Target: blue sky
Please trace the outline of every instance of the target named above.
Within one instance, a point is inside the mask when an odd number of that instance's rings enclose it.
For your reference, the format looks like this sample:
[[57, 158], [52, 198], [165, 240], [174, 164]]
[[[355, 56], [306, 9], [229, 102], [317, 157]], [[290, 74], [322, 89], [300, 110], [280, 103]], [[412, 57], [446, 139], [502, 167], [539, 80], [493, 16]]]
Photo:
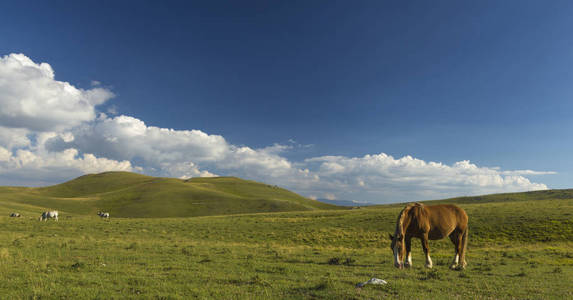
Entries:
[[[573, 3], [566, 1], [413, 1], [406, 3], [383, 1], [344, 2], [340, 1], [270, 1], [138, 2], [29, 1], [5, 4], [0, 13], [0, 55], [5, 60], [4, 87], [0, 84], [0, 184], [37, 185], [56, 183], [87, 172], [122, 169], [160, 176], [184, 177], [218, 175], [234, 175], [284, 186], [309, 197], [385, 202], [420, 200], [451, 196], [548, 188], [569, 188], [573, 179], [571, 153], [573, 54]], [[48, 63], [56, 77], [40, 79], [23, 71], [28, 59], [38, 69], [41, 63]], [[78, 91], [74, 97], [47, 91], [46, 80], [68, 84]], [[54, 117], [60, 109], [70, 115], [79, 109], [81, 117]], [[43, 109], [36, 112], [25, 109], [26, 100]], [[12, 81], [28, 85], [28, 89], [15, 89]], [[55, 102], [45, 98], [47, 94], [60, 99]], [[125, 133], [128, 127], [141, 134]]]

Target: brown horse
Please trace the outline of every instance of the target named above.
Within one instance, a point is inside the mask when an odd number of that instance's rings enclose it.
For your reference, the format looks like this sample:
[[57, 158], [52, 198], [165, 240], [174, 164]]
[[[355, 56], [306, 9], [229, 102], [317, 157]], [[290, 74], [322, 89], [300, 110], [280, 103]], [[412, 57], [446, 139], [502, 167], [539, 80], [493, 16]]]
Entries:
[[[430, 256], [428, 240], [437, 240], [448, 236], [455, 247], [455, 255], [450, 269], [463, 269], [467, 265], [465, 258], [467, 245], [468, 223], [468, 217], [464, 210], [454, 205], [447, 205], [447, 204], [427, 206], [420, 203], [413, 203], [406, 206], [400, 213], [398, 217], [394, 236], [390, 235], [392, 241], [391, 246], [394, 256], [394, 264], [396, 268], [411, 267], [412, 263], [411, 256], [411, 237], [421, 238], [423, 250], [426, 256], [426, 267], [431, 269], [433, 265]], [[407, 260], [403, 263], [405, 257]]]

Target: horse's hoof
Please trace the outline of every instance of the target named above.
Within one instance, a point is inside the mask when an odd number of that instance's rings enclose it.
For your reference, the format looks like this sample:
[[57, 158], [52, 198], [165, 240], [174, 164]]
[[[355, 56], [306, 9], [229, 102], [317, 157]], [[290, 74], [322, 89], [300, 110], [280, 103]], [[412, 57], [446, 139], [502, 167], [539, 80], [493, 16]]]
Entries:
[[454, 265], [450, 266], [450, 268], [451, 270], [460, 271], [465, 269], [465, 266], [460, 264], [456, 265]]
[[432, 264], [426, 264], [425, 267], [430, 269], [434, 266]]
[[410, 268], [411, 266], [411, 264], [407, 263], [405, 263], [404, 266], [406, 268]]

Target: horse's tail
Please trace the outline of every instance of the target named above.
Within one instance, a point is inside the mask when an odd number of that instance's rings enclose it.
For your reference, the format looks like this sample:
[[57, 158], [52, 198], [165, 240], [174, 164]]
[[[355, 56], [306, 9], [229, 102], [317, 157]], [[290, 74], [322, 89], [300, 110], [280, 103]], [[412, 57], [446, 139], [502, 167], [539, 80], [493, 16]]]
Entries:
[[469, 227], [466, 227], [462, 236], [462, 250], [460, 256], [460, 263], [464, 269], [467, 264], [465, 258], [467, 250], [467, 246], [468, 236]]

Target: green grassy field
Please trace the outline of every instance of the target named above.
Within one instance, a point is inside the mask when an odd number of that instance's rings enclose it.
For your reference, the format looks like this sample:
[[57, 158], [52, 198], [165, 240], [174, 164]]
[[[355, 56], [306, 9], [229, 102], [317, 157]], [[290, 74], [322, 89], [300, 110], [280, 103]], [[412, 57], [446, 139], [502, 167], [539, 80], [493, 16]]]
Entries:
[[[424, 258], [419, 241], [413, 245], [413, 268], [399, 271], [393, 267], [387, 234], [393, 231], [397, 215], [404, 204], [347, 210], [329, 210], [176, 218], [113, 218], [105, 221], [94, 216], [63, 212], [59, 222], [38, 222], [36, 214], [10, 219], [7, 214], [15, 204], [9, 201], [0, 201], [0, 287], [2, 298], [69, 299], [89, 298], [110, 299], [187, 299], [191, 298], [252, 299], [324, 298], [341, 299], [401, 298], [432, 299], [502, 298], [511, 299], [573, 299], [573, 201], [569, 191], [546, 192], [540, 193], [484, 196], [476, 202], [465, 198], [447, 200], [458, 204], [466, 210], [470, 218], [468, 268], [462, 271], [450, 271], [448, 267], [454, 252], [449, 240], [431, 241], [430, 245], [435, 267], [430, 270], [423, 267]], [[356, 284], [374, 277], [388, 281], [387, 285], [356, 288]]]
[[100, 210], [109, 212], [113, 217], [182, 217], [263, 212], [298, 211], [325, 209], [339, 209], [338, 207], [309, 199], [279, 187], [232, 177], [194, 178], [187, 180], [153, 177], [127, 172], [108, 172], [99, 174], [85, 175], [65, 183], [44, 188], [0, 187], [0, 202], [9, 209], [29, 214], [38, 214], [47, 209], [78, 215], [94, 215]]

